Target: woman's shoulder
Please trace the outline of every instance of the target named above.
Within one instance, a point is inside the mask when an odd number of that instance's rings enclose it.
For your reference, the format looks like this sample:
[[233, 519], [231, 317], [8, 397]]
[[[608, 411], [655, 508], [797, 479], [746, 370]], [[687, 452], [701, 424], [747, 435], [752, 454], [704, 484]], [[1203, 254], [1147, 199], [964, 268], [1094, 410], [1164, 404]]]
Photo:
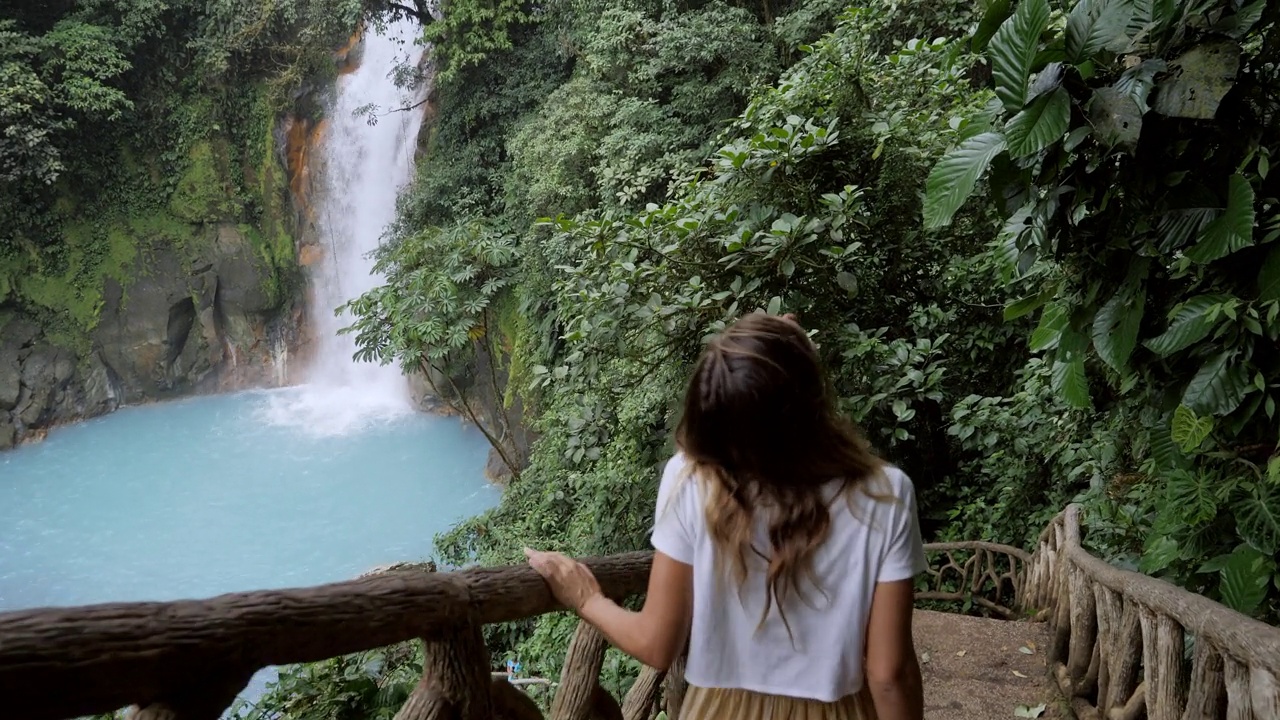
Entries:
[[914, 485], [909, 475], [899, 467], [893, 464], [886, 462], [865, 478], [861, 486], [864, 491], [874, 499], [889, 500], [901, 502], [910, 502], [914, 500], [915, 490]]
[[666, 502], [684, 493], [688, 487], [696, 484], [691, 482], [694, 468], [691, 460], [681, 451], [676, 451], [664, 464], [659, 487], [658, 498], [660, 503]]

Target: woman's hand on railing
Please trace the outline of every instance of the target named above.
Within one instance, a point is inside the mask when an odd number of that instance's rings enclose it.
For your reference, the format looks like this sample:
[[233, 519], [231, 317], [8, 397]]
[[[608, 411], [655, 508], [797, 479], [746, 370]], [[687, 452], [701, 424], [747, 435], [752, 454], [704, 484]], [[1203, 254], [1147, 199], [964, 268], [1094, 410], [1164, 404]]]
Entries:
[[558, 552], [536, 550], [526, 547], [524, 551], [530, 565], [548, 584], [557, 600], [578, 614], [589, 599], [602, 594], [600, 585], [591, 571], [583, 564]]

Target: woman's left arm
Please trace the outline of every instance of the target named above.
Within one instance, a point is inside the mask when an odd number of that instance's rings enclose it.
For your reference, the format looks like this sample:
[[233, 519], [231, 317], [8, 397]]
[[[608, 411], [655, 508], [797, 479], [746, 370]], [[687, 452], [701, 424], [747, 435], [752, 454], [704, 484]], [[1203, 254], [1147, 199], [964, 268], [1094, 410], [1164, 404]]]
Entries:
[[530, 564], [547, 581], [557, 598], [598, 629], [616, 647], [648, 666], [665, 671], [681, 653], [688, 638], [692, 617], [693, 581], [692, 567], [661, 552], [655, 552], [645, 602], [639, 612], [625, 609], [603, 595], [594, 577], [586, 566], [559, 553], [543, 552], [526, 549]]

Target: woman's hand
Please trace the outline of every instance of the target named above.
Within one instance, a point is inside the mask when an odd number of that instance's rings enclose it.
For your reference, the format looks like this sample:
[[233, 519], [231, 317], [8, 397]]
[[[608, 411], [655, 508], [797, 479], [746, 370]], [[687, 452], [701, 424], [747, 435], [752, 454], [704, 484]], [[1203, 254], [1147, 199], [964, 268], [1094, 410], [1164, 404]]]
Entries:
[[541, 551], [525, 548], [524, 552], [531, 567], [541, 575], [550, 587], [557, 600], [575, 612], [580, 612], [588, 600], [601, 593], [601, 589], [595, 577], [585, 565], [558, 552]]

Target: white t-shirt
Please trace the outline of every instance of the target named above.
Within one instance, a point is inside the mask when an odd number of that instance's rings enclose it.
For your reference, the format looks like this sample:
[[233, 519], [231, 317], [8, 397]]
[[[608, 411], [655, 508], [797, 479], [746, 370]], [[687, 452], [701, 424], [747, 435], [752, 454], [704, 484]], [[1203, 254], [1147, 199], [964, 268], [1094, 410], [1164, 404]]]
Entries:
[[[785, 598], [786, 618], [793, 634], [790, 638], [775, 605], [762, 626], [760, 622], [766, 596], [764, 573], [750, 570], [741, 594], [730, 571], [718, 577], [714, 562], [715, 547], [706, 525], [703, 491], [680, 452], [667, 462], [659, 489], [652, 543], [656, 550], [693, 567], [694, 605], [686, 679], [693, 685], [710, 688], [732, 688], [829, 702], [859, 691], [863, 684], [863, 660], [866, 630], [875, 583], [909, 579], [926, 568], [913, 484], [906, 474], [894, 466], [884, 466], [883, 479], [871, 480], [879, 494], [895, 497], [897, 502], [874, 499], [863, 491], [835, 498], [836, 483], [831, 485], [830, 535], [812, 558], [822, 593], [803, 581], [804, 601], [791, 591]], [[756, 548], [768, 553], [767, 518], [756, 517]]]

